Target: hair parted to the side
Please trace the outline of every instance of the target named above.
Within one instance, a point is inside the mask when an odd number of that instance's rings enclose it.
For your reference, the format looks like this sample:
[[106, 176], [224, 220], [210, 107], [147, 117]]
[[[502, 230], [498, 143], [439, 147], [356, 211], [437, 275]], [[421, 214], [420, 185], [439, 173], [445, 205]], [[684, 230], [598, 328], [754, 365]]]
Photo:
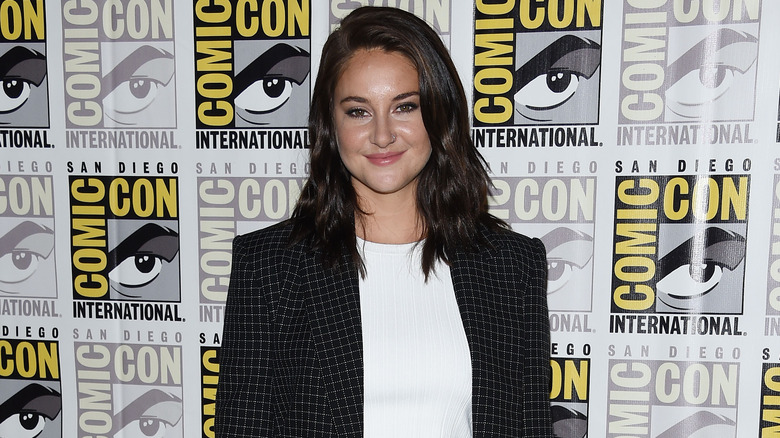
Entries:
[[480, 244], [479, 227], [499, 228], [506, 224], [488, 213], [487, 199], [490, 182], [483, 159], [471, 142], [467, 100], [455, 67], [439, 36], [422, 20], [412, 14], [395, 8], [381, 7], [363, 7], [355, 10], [342, 20], [340, 27], [331, 34], [324, 45], [318, 73], [313, 91], [309, 117], [310, 155], [310, 174], [292, 215], [293, 227], [292, 242], [309, 241], [313, 247], [322, 251], [323, 261], [329, 267], [337, 266], [345, 250], [361, 274], [365, 274], [364, 265], [357, 249], [355, 227], [355, 214], [362, 214], [348, 171], [340, 159], [333, 117], [335, 87], [349, 59], [359, 50], [380, 50], [402, 54], [412, 62], [418, 72], [422, 118], [432, 146], [430, 159], [419, 176], [417, 188], [417, 206], [425, 239], [422, 249], [422, 269], [427, 279], [437, 259], [450, 263], [449, 255], [456, 248], [472, 249]]

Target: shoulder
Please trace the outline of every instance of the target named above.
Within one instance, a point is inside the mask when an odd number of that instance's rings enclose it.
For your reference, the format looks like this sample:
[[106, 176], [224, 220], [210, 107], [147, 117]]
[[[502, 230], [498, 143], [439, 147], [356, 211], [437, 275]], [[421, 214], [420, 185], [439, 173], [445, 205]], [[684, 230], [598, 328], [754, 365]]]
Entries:
[[482, 228], [481, 233], [489, 248], [500, 252], [510, 254], [515, 257], [541, 259], [543, 262], [546, 258], [544, 244], [537, 238], [532, 238], [509, 229], [502, 228], [496, 229]]
[[284, 255], [302, 250], [302, 244], [290, 245], [290, 236], [292, 229], [292, 225], [290, 221], [284, 221], [266, 228], [248, 233], [243, 235], [237, 235], [233, 241], [233, 253], [235, 258], [245, 258], [243, 257], [257, 258], [280, 257]]

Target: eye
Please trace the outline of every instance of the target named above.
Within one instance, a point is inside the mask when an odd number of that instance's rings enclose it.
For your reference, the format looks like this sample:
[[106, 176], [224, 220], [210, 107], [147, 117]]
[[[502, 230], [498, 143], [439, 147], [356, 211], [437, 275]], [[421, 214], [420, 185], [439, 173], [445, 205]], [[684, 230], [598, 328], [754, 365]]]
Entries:
[[173, 78], [175, 67], [173, 55], [164, 50], [147, 45], [139, 47], [116, 64], [101, 80], [101, 87], [104, 93], [102, 99], [105, 114], [109, 119], [121, 124], [137, 124], [136, 115], [153, 104]]
[[347, 110], [346, 113], [349, 117], [356, 118], [363, 118], [368, 116], [369, 114], [366, 110], [359, 108], [354, 108]]
[[745, 238], [740, 234], [717, 227], [708, 227], [698, 231], [694, 236], [681, 243], [658, 260], [657, 271], [662, 277], [656, 283], [659, 300], [670, 307], [683, 310], [698, 307], [701, 303], [698, 299], [713, 291], [721, 283], [722, 277], [735, 270], [745, 258]]
[[[141, 418], [129, 424], [129, 428], [123, 436], [126, 436], [130, 438], [137, 436], [138, 437], [163, 437], [165, 434], [166, 425], [160, 419], [154, 418]], [[133, 429], [137, 427], [137, 432], [140, 432], [140, 434], [133, 430]]]
[[167, 431], [172, 425], [158, 418], [152, 417], [142, 417], [129, 422], [114, 436], [121, 436], [125, 438], [161, 438], [165, 436]]
[[148, 107], [154, 100], [157, 95], [158, 91], [163, 85], [158, 81], [148, 78], [132, 78], [118, 84], [115, 89], [105, 97], [104, 104], [114, 111], [121, 114], [131, 114], [139, 112]]
[[[236, 74], [233, 83], [233, 89], [236, 96], [233, 101], [236, 108], [236, 115], [245, 122], [254, 125], [264, 125], [270, 122], [265, 114], [272, 113], [283, 107], [288, 102], [301, 103], [305, 93], [306, 87], [301, 87], [308, 76], [310, 68], [310, 59], [309, 54], [306, 50], [283, 43], [277, 43], [259, 54]], [[290, 106], [283, 109], [286, 113], [295, 112], [296, 108]]]
[[566, 35], [553, 42], [526, 61], [515, 71], [514, 78], [516, 90], [514, 97], [517, 112], [528, 120], [549, 121], [555, 116], [549, 114], [533, 113], [549, 111], [562, 106], [574, 96], [580, 86], [593, 76], [600, 65], [601, 47], [597, 42], [571, 35]]
[[551, 294], [563, 288], [576, 274], [580, 273], [591, 260], [593, 251], [593, 244], [592, 237], [586, 233], [566, 227], [557, 227], [540, 238], [547, 249], [548, 275], [547, 293]]
[[14, 111], [23, 105], [31, 95], [33, 86], [38, 87], [43, 81], [46, 75], [46, 57], [37, 51], [21, 46], [14, 46], [0, 56], [0, 88], [0, 113], [6, 113]]
[[22, 106], [29, 98], [31, 91], [31, 86], [29, 82], [15, 78], [5, 78], [0, 81], [2, 88], [2, 92], [0, 92], [0, 113], [12, 112]]
[[156, 279], [166, 265], [172, 261], [178, 252], [178, 233], [172, 230], [154, 223], [146, 223], [121, 241], [108, 255], [109, 263], [108, 267], [109, 271], [108, 276], [114, 286], [118, 285], [133, 288], [138, 288], [146, 285]]
[[673, 96], [674, 102], [682, 106], [677, 112], [681, 115], [695, 117], [698, 113], [694, 108], [718, 99], [730, 89], [735, 78], [735, 73], [732, 68], [722, 65], [703, 66], [699, 69], [690, 72], [684, 76], [666, 91], [667, 96]]
[[566, 260], [560, 259], [548, 259], [548, 286], [547, 293], [550, 294], [559, 290], [567, 283], [575, 272], [580, 270], [581, 268]]
[[114, 425], [113, 436], [127, 438], [163, 438], [169, 430], [180, 422], [182, 414], [182, 408], [181, 399], [173, 395], [164, 393], [156, 388], [145, 393], [133, 401], [114, 416]]
[[39, 435], [44, 429], [46, 425], [46, 418], [38, 412], [20, 412], [10, 416], [0, 423], [0, 436], [4, 437], [25, 438], [33, 438]]
[[742, 90], [746, 85], [741, 78], [756, 62], [758, 46], [757, 39], [751, 35], [738, 32], [728, 28], [723, 28], [707, 36], [671, 62], [667, 68], [667, 87], [665, 94], [667, 107], [676, 115], [686, 118], [702, 118], [711, 111], [710, 106], [731, 90]]
[[40, 262], [40, 259], [45, 257], [32, 251], [26, 250], [14, 250], [1, 256], [0, 257], [0, 281], [7, 283], [17, 283], [25, 280], [31, 276], [36, 270]]
[[252, 114], [262, 114], [271, 112], [279, 108], [286, 103], [292, 94], [293, 88], [293, 83], [290, 79], [281, 77], [274, 77], [259, 79], [250, 85], [235, 99], [234, 104]]
[[403, 113], [407, 113], [415, 111], [419, 106], [415, 103], [404, 103], [398, 106], [397, 111]]
[[575, 93], [579, 84], [579, 78], [574, 72], [564, 70], [562, 71], [552, 71], [538, 76], [533, 79], [527, 84], [518, 90], [513, 99], [520, 105], [536, 110], [547, 110], [552, 109], [561, 105], [571, 98]]
[[669, 297], [676, 299], [687, 299], [696, 298], [705, 295], [717, 286], [720, 281], [723, 274], [723, 267], [712, 261], [702, 261], [704, 262], [685, 264], [680, 266], [662, 278], [656, 285], [658, 291]]
[[115, 268], [110, 271], [108, 275], [109, 279], [124, 286], [131, 287], [141, 287], [151, 282], [158, 276], [162, 269], [162, 257], [152, 254], [136, 254], [122, 260]]
[[16, 226], [0, 238], [0, 282], [10, 284], [23, 282], [34, 274], [43, 260], [48, 258], [53, 251], [54, 241], [53, 231], [41, 225], [29, 221], [25, 221]]

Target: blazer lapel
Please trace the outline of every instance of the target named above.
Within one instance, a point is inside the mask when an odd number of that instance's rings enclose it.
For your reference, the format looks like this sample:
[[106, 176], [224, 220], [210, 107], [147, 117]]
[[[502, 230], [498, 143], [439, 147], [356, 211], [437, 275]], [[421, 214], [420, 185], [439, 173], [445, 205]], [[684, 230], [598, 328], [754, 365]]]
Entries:
[[490, 403], [479, 402], [493, 399], [494, 395], [491, 391], [489, 361], [486, 361], [487, 353], [482, 337], [491, 331], [485, 325], [484, 309], [480, 300], [485, 291], [480, 291], [477, 287], [480, 283], [478, 279], [484, 278], [485, 272], [481, 268], [493, 258], [492, 251], [483, 249], [480, 253], [456, 252], [451, 264], [451, 275], [456, 297], [470, 350], [472, 365], [472, 415], [473, 437], [479, 437], [486, 436], [487, 432], [486, 416]]
[[363, 437], [363, 362], [362, 333], [357, 272], [346, 255], [342, 259], [342, 269], [325, 271], [319, 258], [319, 253], [308, 258], [309, 262], [301, 271], [311, 273], [306, 275], [307, 302], [306, 307], [316, 349], [316, 355], [322, 368], [322, 376], [332, 409], [335, 423], [339, 436], [350, 437]]

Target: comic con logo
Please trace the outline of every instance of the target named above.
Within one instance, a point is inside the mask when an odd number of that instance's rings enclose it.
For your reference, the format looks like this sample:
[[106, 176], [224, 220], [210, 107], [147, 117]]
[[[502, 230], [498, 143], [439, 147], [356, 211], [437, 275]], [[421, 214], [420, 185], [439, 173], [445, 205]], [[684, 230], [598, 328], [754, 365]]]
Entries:
[[552, 377], [551, 394], [551, 410], [554, 434], [558, 438], [582, 438], [587, 437], [589, 408], [588, 399], [590, 366], [590, 360], [585, 358], [551, 358]]
[[77, 406], [79, 436], [132, 436], [183, 437], [182, 380], [181, 346], [156, 345], [104, 344], [76, 342], [74, 346], [76, 372]]
[[769, 264], [767, 283], [767, 300], [766, 315], [774, 317], [770, 319], [772, 330], [767, 330], [766, 334], [780, 334], [780, 240], [780, 226], [777, 225], [780, 220], [780, 175], [776, 174], [774, 177], [773, 194], [773, 211], [770, 246]]
[[45, 8], [43, 0], [3, 0], [0, 5], [0, 126], [21, 127], [48, 127], [49, 121], [45, 26]]
[[759, 425], [762, 437], [776, 435], [780, 427], [780, 387], [780, 364], [776, 363], [764, 363], [762, 366], [761, 381], [761, 393]]
[[69, 180], [70, 196], [72, 276], [73, 296], [77, 299], [99, 299], [180, 302], [179, 271], [178, 181], [176, 177], [94, 176], [71, 176]]
[[174, 128], [176, 120], [175, 75], [173, 17], [173, 0], [120, 0], [116, 1], [84, 0], [62, 0], [63, 62], [66, 120], [66, 127], [72, 128], [108, 127], [113, 128]]
[[645, 437], [670, 438], [690, 436], [736, 437], [737, 402], [739, 378], [739, 363], [658, 361], [609, 360], [607, 438]]
[[725, 121], [752, 120], [754, 114], [760, 9], [760, 0], [723, 0], [719, 1], [695, 1], [625, 2], [623, 12], [619, 123], [651, 123], [701, 121]]
[[[264, 223], [269, 225], [289, 217], [299, 196], [304, 180], [300, 177], [281, 178], [263, 177], [198, 177], [198, 207], [200, 274], [200, 294], [202, 303], [213, 303], [224, 304], [227, 296], [232, 259], [232, 239], [237, 234], [242, 234], [262, 227]], [[201, 308], [201, 321], [217, 320], [212, 316], [210, 308]]]
[[215, 404], [219, 370], [219, 347], [201, 347], [201, 370], [202, 408], [202, 424], [203, 438], [215, 438], [215, 433], [214, 428]]
[[551, 311], [591, 311], [593, 241], [596, 177], [562, 177], [530, 177], [524, 178], [496, 177], [492, 179], [494, 188], [489, 201], [492, 214], [509, 222], [514, 227], [531, 236], [540, 238], [545, 245], [548, 264], [548, 304]]
[[309, 38], [310, 11], [309, 0], [297, 0], [275, 1], [271, 0], [225, 1], [217, 2], [199, 0], [194, 3], [195, 40], [196, 128], [302, 128], [307, 126], [306, 112], [300, 110], [309, 106], [310, 43]]
[[612, 290], [612, 312], [667, 313], [742, 314], [746, 243], [749, 175], [654, 175], [650, 176], [620, 176], [616, 177]]
[[602, 31], [602, 2], [598, 0], [572, 0], [568, 1], [543, 0], [532, 1], [475, 2], [474, 79], [474, 126], [566, 124], [598, 124]]
[[54, 244], [53, 185], [51, 176], [31, 175], [0, 175], [0, 297], [57, 297], [55, 269]]
[[62, 438], [61, 415], [62, 403], [60, 377], [60, 367], [57, 341], [5, 339], [0, 339], [0, 437]]

